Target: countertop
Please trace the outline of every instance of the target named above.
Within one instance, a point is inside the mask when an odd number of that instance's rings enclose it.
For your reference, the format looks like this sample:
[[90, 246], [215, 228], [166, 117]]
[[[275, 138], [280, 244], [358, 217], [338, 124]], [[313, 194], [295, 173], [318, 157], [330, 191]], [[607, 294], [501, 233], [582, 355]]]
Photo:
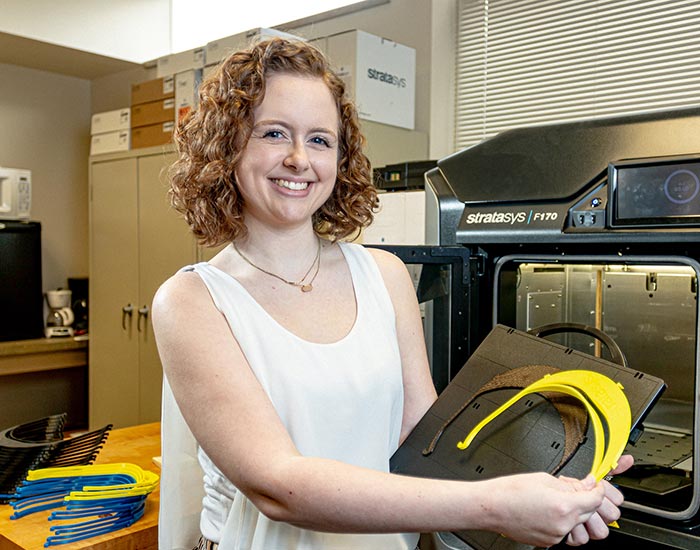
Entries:
[[0, 342], [0, 356], [20, 355], [38, 353], [47, 353], [59, 351], [87, 349], [88, 345], [87, 339], [78, 339], [67, 337], [62, 338], [43, 338]]
[[[160, 475], [160, 471], [153, 461], [154, 457], [160, 456], [160, 422], [112, 430], [104, 446], [95, 463], [129, 462]], [[134, 550], [157, 550], [157, 534], [159, 499], [159, 490], [157, 489], [147, 497], [145, 515], [131, 527], [70, 544], [56, 546], [57, 549], [74, 550], [80, 549], [107, 550], [129, 549]], [[47, 518], [50, 512], [38, 512], [16, 520], [9, 520], [12, 510], [10, 505], [0, 505], [0, 550], [43, 550], [46, 538], [50, 533]]]

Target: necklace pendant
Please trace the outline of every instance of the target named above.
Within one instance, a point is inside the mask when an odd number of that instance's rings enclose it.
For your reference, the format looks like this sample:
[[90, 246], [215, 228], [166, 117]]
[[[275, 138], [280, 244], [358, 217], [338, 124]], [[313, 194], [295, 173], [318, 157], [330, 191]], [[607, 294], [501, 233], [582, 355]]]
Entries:
[[305, 293], [310, 292], [313, 290], [312, 284], [310, 282], [309, 284], [305, 284], [301, 286], [301, 291]]

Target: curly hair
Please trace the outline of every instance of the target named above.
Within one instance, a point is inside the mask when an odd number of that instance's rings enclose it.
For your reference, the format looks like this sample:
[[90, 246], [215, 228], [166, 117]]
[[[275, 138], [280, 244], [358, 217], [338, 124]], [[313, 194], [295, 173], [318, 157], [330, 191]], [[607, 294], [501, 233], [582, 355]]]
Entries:
[[184, 217], [200, 243], [215, 247], [247, 234], [243, 213], [243, 200], [235, 180], [235, 173], [253, 128], [254, 109], [263, 101], [266, 77], [278, 73], [288, 73], [321, 78], [329, 88], [338, 108], [340, 122], [337, 178], [331, 197], [313, 214], [313, 227], [317, 234], [335, 241], [359, 234], [359, 230], [371, 223], [378, 204], [377, 192], [373, 184], [370, 163], [363, 151], [365, 139], [361, 133], [355, 105], [346, 95], [343, 81], [331, 69], [328, 61], [320, 51], [306, 42], [272, 38], [230, 55], [219, 66], [199, 87], [199, 105], [180, 121], [173, 136], [179, 157], [169, 169], [171, 203]]

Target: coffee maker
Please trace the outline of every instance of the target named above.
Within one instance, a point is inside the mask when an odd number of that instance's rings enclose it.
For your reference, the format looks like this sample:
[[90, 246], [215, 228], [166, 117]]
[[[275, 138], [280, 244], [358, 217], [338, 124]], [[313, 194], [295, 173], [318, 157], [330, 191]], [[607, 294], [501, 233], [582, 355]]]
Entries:
[[73, 328], [75, 337], [86, 337], [88, 330], [88, 277], [68, 277], [68, 287], [72, 294], [72, 307], [74, 316]]
[[46, 321], [45, 334], [46, 338], [59, 337], [72, 337], [74, 333], [72, 326], [74, 319], [74, 314], [71, 305], [72, 291], [64, 289], [46, 291], [46, 300], [49, 310]]

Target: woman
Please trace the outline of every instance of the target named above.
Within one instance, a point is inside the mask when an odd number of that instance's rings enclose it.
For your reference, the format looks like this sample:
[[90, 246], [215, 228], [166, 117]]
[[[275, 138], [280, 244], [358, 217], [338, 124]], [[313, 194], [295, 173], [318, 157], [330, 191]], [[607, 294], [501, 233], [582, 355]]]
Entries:
[[[415, 549], [420, 531], [487, 529], [533, 545], [550, 546], [566, 536], [572, 545], [607, 536], [606, 523], [618, 518], [622, 495], [609, 484], [556, 478], [545, 474], [520, 475], [474, 483], [413, 478], [388, 474], [389, 458], [435, 400], [413, 284], [403, 264], [391, 254], [341, 242], [371, 222], [377, 201], [354, 107], [345, 96], [343, 85], [319, 52], [308, 44], [274, 39], [230, 56], [201, 88], [199, 108], [180, 126], [176, 140], [180, 155], [171, 172], [173, 201], [202, 242], [212, 245], [230, 243], [210, 261], [180, 271], [160, 288], [154, 302], [153, 322], [165, 372], [161, 512], [161, 548], [185, 548], [194, 542], [171, 538], [184, 525], [182, 503], [190, 496], [200, 508], [201, 548], [240, 549]], [[204, 503], [197, 503], [201, 490], [186, 485], [195, 449], [204, 474]], [[197, 442], [178, 423], [181, 413]]]

